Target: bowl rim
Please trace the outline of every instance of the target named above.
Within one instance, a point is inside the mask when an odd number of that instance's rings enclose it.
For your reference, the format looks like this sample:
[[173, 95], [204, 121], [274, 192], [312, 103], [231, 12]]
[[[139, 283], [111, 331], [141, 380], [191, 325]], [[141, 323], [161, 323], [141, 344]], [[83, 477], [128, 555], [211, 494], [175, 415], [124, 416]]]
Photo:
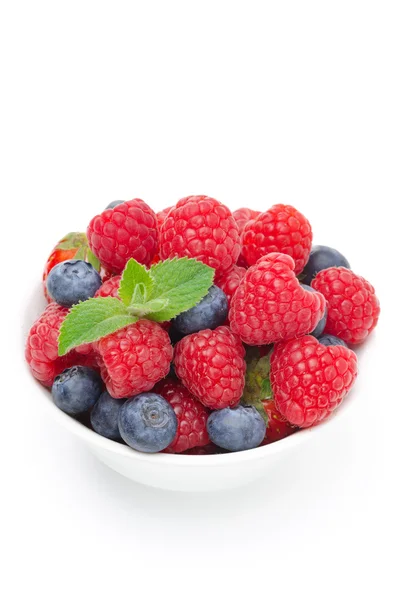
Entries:
[[[353, 398], [355, 394], [354, 387], [348, 394], [337, 409], [326, 419], [313, 427], [300, 429], [287, 437], [275, 442], [249, 450], [221, 454], [199, 455], [193, 455], [166, 453], [145, 453], [137, 451], [125, 444], [105, 438], [58, 408], [52, 400], [51, 391], [33, 377], [25, 360], [25, 370], [38, 393], [42, 392], [46, 399], [45, 406], [58, 422], [88, 445], [124, 458], [137, 460], [146, 463], [161, 463], [165, 465], [185, 466], [203, 466], [207, 467], [251, 461], [261, 460], [268, 456], [275, 455], [316, 437], [323, 428], [332, 429], [340, 420], [341, 415], [345, 415], [354, 403]], [[42, 286], [39, 282], [32, 291], [31, 300], [27, 305], [24, 315], [22, 333], [24, 352], [26, 341], [26, 337], [33, 323], [47, 304], [42, 293]], [[36, 317], [32, 320], [33, 313]]]

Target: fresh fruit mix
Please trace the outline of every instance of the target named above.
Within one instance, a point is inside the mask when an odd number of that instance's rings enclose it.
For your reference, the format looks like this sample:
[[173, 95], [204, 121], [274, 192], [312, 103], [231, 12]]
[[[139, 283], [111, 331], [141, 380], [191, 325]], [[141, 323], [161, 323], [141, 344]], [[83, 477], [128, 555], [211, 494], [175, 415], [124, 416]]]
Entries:
[[48, 307], [32, 326], [26, 343], [26, 360], [34, 377], [52, 390], [53, 402], [68, 415], [87, 418], [94, 432], [143, 452], [206, 454], [246, 450], [277, 441], [327, 418], [342, 402], [357, 377], [357, 356], [350, 347], [363, 342], [377, 325], [380, 309], [372, 284], [353, 272], [343, 254], [328, 246], [312, 246], [312, 230], [309, 221], [292, 206], [278, 204], [262, 213], [244, 207], [232, 213], [225, 205], [207, 196], [189, 196], [156, 214], [143, 200], [115, 201], [90, 221], [86, 233], [70, 233], [58, 242], [46, 263], [43, 278]]

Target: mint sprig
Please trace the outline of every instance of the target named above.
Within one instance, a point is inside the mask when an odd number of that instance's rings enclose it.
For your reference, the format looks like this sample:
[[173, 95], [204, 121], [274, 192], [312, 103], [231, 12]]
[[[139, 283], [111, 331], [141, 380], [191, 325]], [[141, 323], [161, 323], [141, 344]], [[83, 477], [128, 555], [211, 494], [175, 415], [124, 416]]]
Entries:
[[149, 270], [133, 259], [129, 260], [123, 272], [118, 292], [120, 299], [110, 297], [104, 298], [93, 298], [73, 306], [61, 325], [57, 351], [61, 357], [72, 349], [82, 344], [96, 341], [143, 318], [159, 322], [167, 321], [196, 305], [207, 293], [213, 282], [215, 270], [198, 261], [184, 257], [157, 263]]

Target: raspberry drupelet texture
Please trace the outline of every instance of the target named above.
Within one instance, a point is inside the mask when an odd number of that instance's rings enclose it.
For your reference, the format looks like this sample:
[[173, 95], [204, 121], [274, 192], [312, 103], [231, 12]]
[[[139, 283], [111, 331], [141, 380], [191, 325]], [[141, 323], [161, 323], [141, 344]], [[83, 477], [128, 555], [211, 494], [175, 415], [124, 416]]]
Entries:
[[326, 302], [322, 294], [309, 292], [302, 288], [294, 273], [294, 260], [289, 256], [278, 253], [272, 253], [259, 260], [257, 264], [247, 270], [232, 299], [229, 314], [230, 326], [233, 332], [240, 336], [243, 342], [249, 345], [265, 345], [307, 334], [314, 329], [325, 312]]
[[237, 404], [241, 397], [244, 389], [246, 365], [244, 359], [245, 351], [240, 339], [227, 327], [221, 326], [214, 330], [204, 330], [185, 337], [176, 345], [175, 357], [174, 361], [176, 374], [191, 393], [195, 396], [206, 406], [212, 409], [220, 409]]
[[133, 258], [144, 265], [149, 265], [157, 250], [158, 236], [156, 215], [142, 199], [134, 199], [122, 203], [111, 209], [107, 209], [92, 219], [87, 230], [88, 243], [92, 251], [99, 259], [104, 266], [116, 273], [121, 273], [129, 259]]
[[178, 422], [178, 426], [176, 435], [172, 443], [166, 448], [165, 452], [174, 453], [179, 453], [197, 447], [207, 446], [210, 442], [206, 428], [209, 412], [187, 389], [183, 384], [172, 379], [167, 379], [158, 383], [155, 387], [153, 391], [167, 400], [173, 408], [176, 414]]
[[312, 230], [309, 221], [297, 210], [290, 205], [277, 204], [246, 225], [242, 235], [242, 254], [248, 265], [252, 266], [262, 257], [273, 252], [280, 252], [291, 256], [295, 263], [295, 273], [299, 274], [303, 269], [309, 258], [312, 242]]
[[133, 396], [143, 392], [151, 390], [154, 385], [168, 374], [172, 357], [173, 351], [168, 334], [158, 323], [144, 319], [105, 337], [93, 344], [97, 355], [102, 378], [110, 395], [115, 398], [123, 398]]
[[240, 208], [233, 212], [232, 214], [237, 224], [240, 234], [242, 234], [245, 226], [248, 222], [253, 220], [257, 218], [261, 214], [260, 211], [256, 211], [248, 208]]
[[345, 396], [351, 388], [357, 375], [357, 358], [353, 351], [343, 346], [323, 346], [313, 336], [305, 336], [298, 339], [285, 342], [276, 345], [271, 357], [270, 379], [276, 408], [290, 423], [300, 427], [309, 427], [320, 422], [329, 416], [340, 404]]
[[379, 301], [371, 284], [362, 277], [354, 274], [351, 270], [343, 267], [332, 267], [319, 272], [312, 282], [312, 287], [323, 294], [327, 301], [328, 307], [328, 314], [325, 332], [336, 336], [349, 344], [358, 344], [364, 341], [375, 327], [378, 321], [380, 310]]
[[119, 298], [118, 291], [120, 285], [121, 279], [121, 275], [117, 276], [112, 277], [102, 284], [100, 288], [96, 292], [94, 297], [110, 297]]
[[69, 310], [53, 302], [48, 305], [43, 313], [35, 322], [29, 331], [25, 352], [26, 360], [34, 377], [47, 387], [51, 387], [56, 376], [60, 374], [64, 369], [77, 365], [96, 367], [96, 362], [91, 352], [85, 352], [83, 356], [73, 350], [63, 357], [58, 357], [58, 338], [61, 325]]
[[215, 199], [205, 196], [190, 196], [180, 200], [168, 214], [161, 228], [159, 243], [161, 259], [185, 256], [199, 260], [216, 270], [216, 274], [220, 276], [236, 263], [241, 250], [240, 239], [237, 225], [229, 209]]
[[156, 214], [158, 230], [160, 230], [160, 229], [166, 218], [171, 209], [175, 207], [171, 206], [160, 211]]
[[218, 287], [221, 288], [226, 295], [228, 300], [229, 306], [232, 298], [240, 283], [246, 272], [246, 268], [235, 265], [233, 267], [219, 277], [216, 278], [215, 282]]

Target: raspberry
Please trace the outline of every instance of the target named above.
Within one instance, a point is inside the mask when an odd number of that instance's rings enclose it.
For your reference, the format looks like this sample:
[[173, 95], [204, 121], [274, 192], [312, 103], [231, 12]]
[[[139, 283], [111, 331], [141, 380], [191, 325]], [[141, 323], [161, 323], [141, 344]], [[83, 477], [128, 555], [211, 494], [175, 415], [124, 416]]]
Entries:
[[110, 297], [119, 298], [118, 291], [120, 284], [121, 279], [121, 275], [115, 276], [109, 279], [104, 283], [101, 286], [96, 292], [94, 297]]
[[170, 212], [164, 222], [160, 232], [160, 256], [162, 260], [176, 256], [181, 257], [185, 256], [199, 260], [216, 270], [217, 275], [221, 275], [236, 263], [241, 249], [237, 224], [228, 208], [213, 198], [202, 196], [190, 196], [180, 200]]
[[108, 209], [93, 218], [88, 226], [87, 233], [89, 245], [92, 251], [99, 259], [103, 265], [116, 273], [121, 273], [129, 259], [133, 258], [142, 264], [149, 265], [157, 250], [157, 243], [158, 239], [156, 215], [144, 201], [139, 199], [134, 199], [118, 205], [112, 209]]
[[98, 355], [98, 361], [103, 379], [110, 395], [115, 398], [124, 398], [151, 390], [155, 383], [166, 376], [169, 372], [173, 351], [168, 334], [162, 328], [158, 323], [143, 319], [101, 339], [93, 345]]
[[96, 362], [92, 354], [87, 351], [85, 357], [73, 350], [63, 357], [58, 357], [58, 339], [60, 327], [69, 310], [52, 302], [47, 307], [40, 317], [36, 321], [31, 328], [29, 333], [25, 350], [25, 358], [34, 377], [47, 387], [51, 387], [55, 377], [65, 369], [76, 365], [96, 367]]
[[277, 409], [273, 400], [263, 400], [262, 403], [264, 409], [268, 417], [265, 437], [261, 445], [266, 445], [280, 440], [290, 435], [296, 431], [296, 427], [290, 424], [281, 414]]
[[176, 414], [178, 422], [178, 426], [177, 433], [172, 443], [166, 448], [165, 452], [178, 453], [197, 447], [205, 446], [210, 443], [206, 426], [209, 412], [181, 383], [171, 379], [166, 379], [156, 385], [153, 391], [167, 400], [173, 408]]
[[164, 209], [156, 214], [158, 231], [160, 231], [160, 229], [166, 218], [171, 209], [175, 207], [171, 206]]
[[303, 269], [309, 258], [312, 241], [312, 230], [309, 221], [298, 211], [293, 206], [278, 204], [260, 215], [252, 222], [246, 225], [242, 237], [242, 253], [248, 265], [252, 266], [262, 257], [273, 252], [281, 252], [292, 257], [295, 263], [295, 273], [299, 274]]
[[354, 274], [351, 270], [343, 267], [333, 267], [320, 271], [312, 282], [312, 287], [323, 294], [327, 301], [328, 307], [328, 314], [325, 332], [338, 337], [347, 343], [356, 344], [363, 342], [375, 327], [378, 321], [380, 310], [379, 301], [371, 284], [362, 277]]
[[176, 345], [175, 359], [174, 361], [176, 373], [188, 390], [206, 406], [212, 409], [220, 409], [237, 404], [242, 395], [244, 387], [246, 365], [244, 360], [245, 350], [239, 338], [232, 333], [228, 327], [221, 326], [214, 330], [204, 330], [185, 337]]
[[313, 336], [305, 336], [299, 339], [277, 344], [271, 357], [270, 379], [276, 407], [289, 422], [300, 427], [309, 427], [322, 421], [330, 415], [340, 404], [345, 396], [351, 388], [357, 375], [357, 357], [353, 351], [343, 346], [323, 346]]
[[235, 265], [229, 270], [220, 276], [216, 278], [215, 283], [219, 288], [221, 288], [226, 295], [230, 307], [230, 302], [239, 284], [246, 273], [246, 269], [239, 266]]
[[248, 222], [257, 218], [261, 214], [260, 211], [256, 211], [248, 208], [240, 208], [233, 212], [232, 214], [237, 224], [240, 234], [242, 234], [245, 226]]
[[239, 335], [244, 343], [251, 345], [265, 345], [307, 334], [315, 328], [325, 311], [326, 304], [323, 296], [303, 289], [294, 273], [294, 260], [289, 256], [278, 253], [272, 253], [259, 260], [257, 264], [249, 268], [237, 289], [232, 299], [229, 314], [230, 325], [233, 332]]

